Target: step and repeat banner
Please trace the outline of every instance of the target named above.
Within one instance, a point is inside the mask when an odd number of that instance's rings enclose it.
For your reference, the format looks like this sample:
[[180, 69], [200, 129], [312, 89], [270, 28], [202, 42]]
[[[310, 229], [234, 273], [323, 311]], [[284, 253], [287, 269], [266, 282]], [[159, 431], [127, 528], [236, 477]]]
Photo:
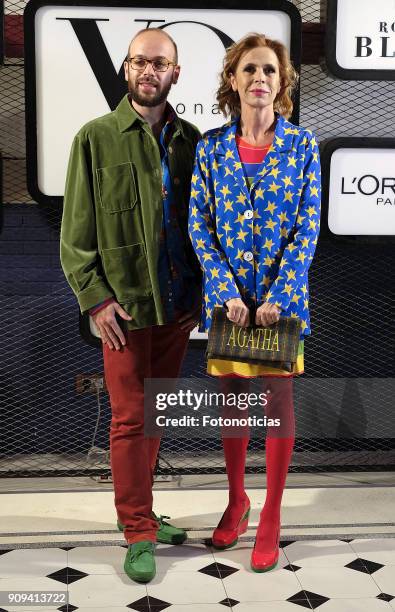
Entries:
[[[326, 63], [329, 70], [336, 78], [347, 80], [395, 80], [395, 5], [394, 0], [327, 0], [326, 55]], [[374, 95], [379, 95], [378, 90], [373, 88]]]
[[326, 142], [322, 148], [321, 159], [323, 182], [323, 191], [321, 237], [347, 236], [360, 237], [374, 237], [384, 239], [395, 237], [395, 138], [335, 138]]
[[[323, 198], [321, 234], [330, 237], [378, 237], [387, 242], [395, 235], [395, 132], [379, 134], [374, 138], [344, 138], [340, 136], [329, 140], [321, 145], [322, 160]], [[327, 0], [326, 67], [333, 77], [344, 80], [371, 80], [371, 105], [380, 95], [380, 81], [395, 80], [395, 0], [357, 0]], [[363, 114], [364, 109], [355, 107], [355, 112]]]
[[[85, 122], [113, 110], [126, 91], [123, 68], [129, 42], [136, 32], [144, 28], [161, 27], [174, 38], [178, 46], [181, 75], [178, 84], [172, 88], [169, 99], [179, 115], [197, 125], [202, 132], [225, 122], [216, 105], [215, 93], [226, 47], [249, 32], [259, 31], [286, 44], [298, 72], [301, 64], [301, 16], [295, 6], [286, 0], [250, 0], [241, 4], [235, 0], [194, 2], [173, 0], [170, 4], [159, 2], [134, 3], [111, 2], [99, 4], [88, 0], [73, 3], [32, 0], [25, 9], [26, 122], [28, 187], [33, 198], [40, 203], [52, 206], [61, 205], [69, 151], [73, 137]], [[376, 138], [344, 138], [340, 135], [321, 143], [323, 190], [321, 236], [336, 240], [353, 237], [361, 240], [373, 237], [384, 242], [395, 240], [395, 140], [392, 134], [378, 134]], [[326, 54], [325, 63], [333, 78], [372, 80], [372, 106], [380, 93], [380, 81], [395, 80], [395, 0], [327, 0]], [[295, 109], [291, 121], [299, 123], [299, 89], [294, 94]], [[82, 325], [85, 338], [90, 332], [89, 321]], [[206, 335], [194, 333], [192, 338], [205, 339]], [[354, 110], [363, 114], [363, 106]]]
[[[73, 137], [83, 124], [114, 109], [127, 90], [123, 67], [130, 41], [139, 30], [152, 27], [162, 28], [174, 38], [178, 48], [181, 73], [178, 84], [172, 88], [168, 99], [180, 116], [197, 125], [202, 132], [224, 123], [224, 118], [218, 109], [215, 96], [226, 48], [249, 32], [257, 31], [282, 42], [288, 48], [296, 70], [300, 71], [301, 51], [301, 16], [295, 6], [286, 0], [244, 1], [242, 8], [238, 1], [214, 2], [186, 2], [174, 0], [170, 3], [156, 2], [107, 2], [101, 3], [85, 1], [74, 3], [33, 0], [25, 9], [25, 51], [27, 161], [27, 176], [29, 192], [37, 202], [47, 205], [61, 205], [69, 153]], [[83, 336], [92, 344], [101, 346], [92, 319], [83, 316], [80, 323]], [[299, 90], [295, 90], [292, 122], [299, 123]], [[194, 330], [191, 339], [206, 341], [207, 334], [201, 334]]]

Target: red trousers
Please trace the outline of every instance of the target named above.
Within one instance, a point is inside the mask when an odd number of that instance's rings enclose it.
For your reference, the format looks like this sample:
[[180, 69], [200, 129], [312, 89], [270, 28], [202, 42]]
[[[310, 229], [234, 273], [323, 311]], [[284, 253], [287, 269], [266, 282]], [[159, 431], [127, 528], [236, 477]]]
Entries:
[[178, 378], [190, 334], [181, 330], [178, 323], [170, 323], [162, 326], [155, 326], [127, 332], [127, 344], [119, 351], [109, 349], [107, 345], [103, 345], [104, 369], [105, 378], [110, 397], [112, 416], [110, 431], [110, 452], [116, 511], [120, 522], [125, 526], [124, 534], [127, 542], [132, 543], [145, 540], [156, 541], [157, 522], [151, 516], [153, 499], [152, 495], [153, 475], [161, 438], [148, 438], [144, 436], [144, 378]]

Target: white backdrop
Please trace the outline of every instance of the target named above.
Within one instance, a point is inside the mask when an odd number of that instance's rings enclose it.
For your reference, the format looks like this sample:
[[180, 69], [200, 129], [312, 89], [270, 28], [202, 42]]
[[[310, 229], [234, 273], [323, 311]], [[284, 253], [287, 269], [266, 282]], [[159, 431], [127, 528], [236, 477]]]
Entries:
[[[121, 67], [127, 51], [129, 41], [138, 30], [146, 27], [146, 22], [136, 22], [137, 19], [161, 19], [168, 23], [181, 20], [197, 21], [215, 26], [236, 41], [250, 31], [259, 31], [282, 42], [290, 49], [291, 23], [288, 15], [279, 11], [168, 9], [45, 6], [38, 10], [35, 18], [37, 129], [37, 149], [38, 187], [43, 194], [51, 196], [62, 196], [69, 152], [73, 136], [85, 122], [109, 112], [109, 107], [73, 29], [69, 21], [63, 19], [72, 17], [106, 19], [110, 21], [96, 21], [117, 73]], [[179, 49], [179, 61], [182, 67], [179, 83], [172, 90], [169, 100], [182, 117], [194, 123], [203, 131], [222, 124], [224, 120], [223, 115], [211, 113], [225, 50], [218, 36], [204, 26], [186, 23], [169, 26], [166, 30], [175, 40]], [[204, 111], [201, 115], [200, 107], [194, 108], [194, 104], [202, 104]], [[163, 24], [152, 23], [152, 27]]]
[[[395, 235], [395, 194], [391, 187], [395, 182], [395, 149], [361, 148], [341, 148], [334, 151], [331, 158], [328, 221], [329, 228], [333, 233], [341, 235]], [[387, 178], [386, 186], [383, 190], [383, 178]]]
[[[390, 28], [395, 22], [395, 0], [338, 0], [337, 15], [337, 27], [336, 56], [338, 64], [345, 69], [356, 69], [395, 70], [395, 29]], [[356, 57], [356, 36], [369, 37], [372, 41], [371, 46], [372, 54], [368, 57]], [[388, 37], [387, 48], [387, 54], [393, 57], [380, 57], [382, 53], [382, 44], [381, 37]], [[380, 23], [386, 23], [386, 33], [384, 26], [381, 30]], [[367, 50], [363, 49], [364, 55]]]

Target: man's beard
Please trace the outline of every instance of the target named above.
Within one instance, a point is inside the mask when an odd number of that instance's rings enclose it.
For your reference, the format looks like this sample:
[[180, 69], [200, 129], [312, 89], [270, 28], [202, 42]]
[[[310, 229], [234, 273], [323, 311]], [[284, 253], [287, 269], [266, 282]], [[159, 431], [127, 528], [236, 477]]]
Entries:
[[138, 88], [138, 82], [135, 86], [129, 79], [128, 84], [128, 90], [132, 100], [137, 104], [144, 107], [153, 107], [158, 106], [164, 102], [167, 98], [172, 84], [171, 81], [161, 90], [159, 90], [151, 97], [139, 93]]

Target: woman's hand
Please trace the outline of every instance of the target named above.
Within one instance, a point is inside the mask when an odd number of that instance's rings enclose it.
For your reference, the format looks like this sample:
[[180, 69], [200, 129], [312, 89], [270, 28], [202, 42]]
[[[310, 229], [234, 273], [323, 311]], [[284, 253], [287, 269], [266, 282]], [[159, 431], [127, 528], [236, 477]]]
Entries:
[[225, 303], [228, 309], [227, 316], [229, 320], [241, 327], [247, 327], [250, 322], [250, 316], [249, 310], [242, 300], [239, 298], [232, 298]]
[[263, 304], [256, 310], [255, 323], [258, 326], [267, 326], [277, 322], [280, 317], [281, 309], [275, 305], [267, 302]]

